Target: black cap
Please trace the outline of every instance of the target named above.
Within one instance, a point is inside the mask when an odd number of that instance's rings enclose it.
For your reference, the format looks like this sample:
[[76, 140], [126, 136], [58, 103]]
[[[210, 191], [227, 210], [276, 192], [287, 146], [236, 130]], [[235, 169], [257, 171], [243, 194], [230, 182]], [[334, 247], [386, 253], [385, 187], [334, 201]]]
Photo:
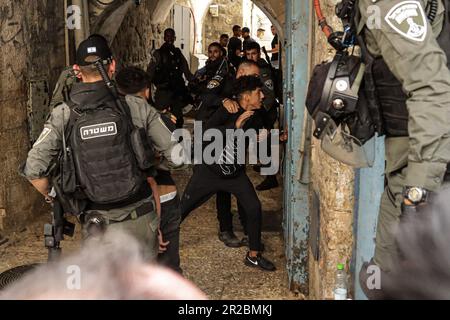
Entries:
[[102, 60], [104, 64], [110, 63], [112, 59], [112, 53], [106, 40], [106, 39], [100, 36], [92, 36], [80, 43], [76, 53], [76, 64], [81, 66], [85, 66], [94, 63], [92, 62], [86, 62], [85, 59], [89, 56], [98, 56]]
[[247, 32], [250, 33], [250, 29], [248, 27], [244, 27], [243, 29], [242, 27], [242, 32], [245, 33]]

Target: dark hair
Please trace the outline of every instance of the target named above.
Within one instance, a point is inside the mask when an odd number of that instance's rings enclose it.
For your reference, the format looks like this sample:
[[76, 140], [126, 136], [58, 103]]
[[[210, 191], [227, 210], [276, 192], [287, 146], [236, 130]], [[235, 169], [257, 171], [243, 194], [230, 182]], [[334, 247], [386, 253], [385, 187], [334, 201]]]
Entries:
[[237, 31], [242, 28], [238, 25], [234, 25], [232, 29], [234, 33], [235, 32]]
[[258, 88], [262, 88], [263, 84], [259, 76], [243, 76], [238, 79], [235, 82], [233, 86], [233, 92], [234, 96], [236, 96], [239, 102], [242, 98], [243, 94], [251, 92], [257, 89]]
[[249, 34], [250, 30], [248, 27], [244, 27], [243, 29], [242, 27], [242, 31], [243, 33], [248, 32]]
[[259, 68], [259, 66], [255, 61], [251, 60], [244, 60], [239, 64], [238, 69], [253, 66]]
[[173, 33], [174, 36], [175, 34], [175, 30], [171, 28], [167, 28], [166, 30], [165, 28], [164, 35], [166, 35], [168, 33]]
[[150, 88], [150, 79], [148, 73], [141, 69], [136, 67], [127, 67], [118, 72], [115, 79], [119, 90], [120, 91], [125, 94], [135, 94], [145, 89]]
[[227, 38], [229, 38], [229, 35], [227, 34], [222, 34], [220, 37], [220, 39]]
[[259, 54], [261, 52], [261, 48], [258, 42], [254, 41], [251, 42], [249, 42], [246, 46], [245, 51], [250, 51], [248, 50], [256, 49]]
[[223, 47], [222, 47], [220, 43], [216, 42], [211, 43], [208, 47], [208, 51], [211, 47], [216, 47], [220, 50], [222, 50]]

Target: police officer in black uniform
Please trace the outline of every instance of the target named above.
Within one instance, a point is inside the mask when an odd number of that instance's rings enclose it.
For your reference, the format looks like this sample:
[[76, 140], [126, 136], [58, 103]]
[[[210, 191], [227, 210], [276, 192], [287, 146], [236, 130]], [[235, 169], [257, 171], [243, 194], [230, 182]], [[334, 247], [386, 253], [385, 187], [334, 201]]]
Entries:
[[180, 128], [184, 125], [183, 114], [183, 108], [188, 104], [193, 102], [185, 83], [184, 75], [187, 81], [193, 80], [193, 76], [189, 69], [187, 61], [180, 49], [175, 47], [174, 43], [176, 39], [174, 30], [169, 28], [164, 31], [164, 43], [161, 48], [155, 51], [147, 70], [151, 79], [152, 83], [156, 86], [155, 99], [158, 99], [158, 96], [167, 96], [171, 102], [171, 110], [177, 119], [177, 127]]
[[[264, 85], [263, 90], [265, 97], [263, 103], [263, 107], [260, 111], [264, 120], [264, 125], [267, 130], [273, 129], [278, 117], [278, 110], [279, 104], [275, 97], [274, 83], [275, 81], [272, 69], [268, 62], [261, 58], [261, 50], [260, 45], [256, 42], [250, 42], [247, 46], [245, 52], [247, 59], [255, 62], [259, 65], [261, 79]], [[268, 175], [262, 183], [255, 188], [260, 191], [267, 190], [278, 187], [278, 182], [275, 175]], [[260, 166], [256, 166], [255, 169], [259, 170]], [[268, 150], [270, 153], [270, 148]]]

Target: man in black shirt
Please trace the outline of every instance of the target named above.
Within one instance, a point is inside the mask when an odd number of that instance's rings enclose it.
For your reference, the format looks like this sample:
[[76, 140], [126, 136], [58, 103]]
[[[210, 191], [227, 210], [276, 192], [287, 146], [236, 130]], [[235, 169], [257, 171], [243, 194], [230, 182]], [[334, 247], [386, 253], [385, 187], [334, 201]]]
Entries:
[[228, 58], [230, 63], [237, 69], [242, 59], [241, 57], [242, 53], [242, 42], [240, 38], [241, 36], [241, 28], [239, 25], [235, 25], [234, 27], [233, 25], [233, 37], [230, 38], [228, 45]]
[[[262, 219], [261, 204], [253, 186], [245, 171], [245, 163], [238, 163], [238, 149], [235, 138], [231, 141], [225, 141], [225, 146], [215, 162], [211, 164], [201, 164], [195, 165], [193, 174], [182, 196], [181, 209], [182, 221], [195, 209], [201, 205], [218, 192], [225, 192], [233, 194], [240, 203], [244, 204], [247, 228], [249, 239], [249, 250], [245, 258], [245, 265], [260, 268], [267, 271], [272, 271], [276, 269], [273, 263], [261, 256], [261, 229]], [[243, 76], [235, 82], [234, 90], [239, 106], [239, 112], [231, 114], [224, 108], [220, 107], [206, 123], [205, 129], [217, 129], [221, 131], [223, 138], [227, 137], [227, 129], [231, 129], [236, 136], [250, 129], [259, 129], [263, 127], [263, 122], [254, 111], [260, 108], [264, 96], [261, 90], [262, 84], [258, 76]]]
[[229, 36], [226, 34], [222, 34], [220, 37], [220, 38], [219, 42], [222, 47], [223, 57], [227, 57], [227, 51], [226, 49], [228, 45], [229, 41]]
[[279, 67], [279, 63], [280, 45], [279, 40], [276, 28], [273, 25], [271, 28], [272, 33], [274, 36], [273, 41], [272, 39], [271, 46], [272, 50], [267, 51], [267, 53], [271, 53], [272, 55], [270, 60], [273, 67], [278, 69]]
[[167, 98], [171, 100], [171, 109], [173, 113], [177, 118], [177, 128], [182, 128], [184, 123], [183, 118], [183, 108], [188, 104], [193, 102], [189, 92], [185, 84], [185, 79], [191, 81], [193, 76], [189, 69], [187, 61], [180, 49], [175, 47], [174, 43], [176, 39], [174, 30], [169, 28], [164, 31], [164, 43], [160, 49], [156, 50], [149, 65], [147, 70], [151, 79], [152, 83], [156, 86], [155, 99], [165, 99]]
[[243, 41], [243, 48], [244, 54], [247, 49], [248, 45], [253, 42], [257, 42], [252, 38], [251, 38], [250, 34], [250, 30], [248, 27], [244, 27], [243, 29], [242, 27], [242, 36], [244, 40]]

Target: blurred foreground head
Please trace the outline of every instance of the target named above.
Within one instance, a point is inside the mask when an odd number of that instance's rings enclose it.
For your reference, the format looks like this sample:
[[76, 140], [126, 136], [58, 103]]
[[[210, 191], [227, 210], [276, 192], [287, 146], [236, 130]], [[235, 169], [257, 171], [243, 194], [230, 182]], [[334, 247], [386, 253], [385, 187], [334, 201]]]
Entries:
[[11, 286], [0, 293], [0, 299], [16, 299], [27, 300], [56, 299], [66, 300], [70, 299], [91, 300], [163, 300], [206, 299], [205, 295], [190, 282], [171, 270], [143, 262], [137, 243], [132, 237], [122, 233], [107, 231], [101, 240], [88, 241], [81, 251], [58, 262], [45, 265], [33, 271]]
[[446, 188], [438, 197], [432, 199], [432, 208], [424, 212], [420, 212], [418, 216], [402, 222], [399, 227], [397, 241], [402, 256], [396, 261], [394, 271], [388, 274], [386, 285], [389, 296], [398, 299], [421, 299], [446, 300], [450, 299], [450, 208], [448, 200], [450, 195], [450, 188]]

